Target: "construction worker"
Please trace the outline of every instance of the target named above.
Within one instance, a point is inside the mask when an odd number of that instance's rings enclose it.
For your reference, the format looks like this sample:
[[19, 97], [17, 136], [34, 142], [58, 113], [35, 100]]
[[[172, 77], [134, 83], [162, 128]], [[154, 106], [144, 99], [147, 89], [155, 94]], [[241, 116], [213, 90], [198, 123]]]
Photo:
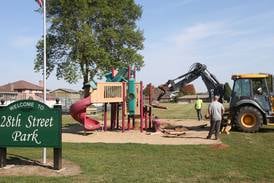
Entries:
[[219, 138], [220, 125], [221, 125], [222, 116], [224, 112], [224, 107], [222, 103], [218, 102], [219, 98], [219, 96], [214, 96], [214, 98], [213, 102], [209, 104], [208, 111], [208, 113], [210, 117], [210, 129], [208, 134], [207, 139], [210, 139], [213, 133], [215, 133], [215, 140], [218, 140]]
[[201, 111], [203, 102], [202, 99], [200, 99], [198, 95], [197, 95], [195, 103], [195, 109], [197, 113], [198, 122], [199, 121], [203, 120], [202, 119], [202, 115]]

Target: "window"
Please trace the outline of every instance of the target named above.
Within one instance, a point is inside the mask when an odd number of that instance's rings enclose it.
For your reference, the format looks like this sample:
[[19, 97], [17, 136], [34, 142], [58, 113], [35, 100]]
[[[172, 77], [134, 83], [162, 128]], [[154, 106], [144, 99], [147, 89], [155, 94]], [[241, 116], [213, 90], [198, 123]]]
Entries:
[[270, 92], [274, 92], [274, 82], [272, 74], [271, 76], [270, 76], [265, 80], [267, 80], [267, 84], [269, 91]]
[[250, 97], [251, 93], [250, 90], [251, 86], [250, 88], [250, 83], [249, 79], [238, 79], [240, 80], [236, 80], [234, 84], [233, 93], [234, 97]]
[[252, 85], [253, 95], [258, 95], [267, 94], [268, 92], [266, 84], [265, 79], [252, 79]]

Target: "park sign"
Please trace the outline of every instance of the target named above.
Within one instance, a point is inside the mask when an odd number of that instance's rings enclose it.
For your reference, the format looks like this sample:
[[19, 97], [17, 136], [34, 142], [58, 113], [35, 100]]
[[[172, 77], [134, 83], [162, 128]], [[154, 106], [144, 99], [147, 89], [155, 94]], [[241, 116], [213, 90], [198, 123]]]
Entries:
[[46, 147], [61, 148], [61, 108], [51, 108], [44, 104], [38, 101], [30, 100], [21, 100], [12, 103], [6, 106], [0, 108], [0, 147]]

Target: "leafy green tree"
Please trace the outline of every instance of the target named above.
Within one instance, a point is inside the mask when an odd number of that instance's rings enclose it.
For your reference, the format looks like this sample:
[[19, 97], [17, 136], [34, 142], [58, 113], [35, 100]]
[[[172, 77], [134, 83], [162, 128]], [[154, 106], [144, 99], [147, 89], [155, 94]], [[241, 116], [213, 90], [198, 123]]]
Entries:
[[[143, 43], [144, 39], [142, 31], [138, 29], [136, 22], [141, 18], [142, 10], [141, 6], [135, 4], [134, 0], [47, 0], [47, 18], [49, 23], [49, 27], [47, 33], [47, 77], [55, 70], [57, 79], [63, 79], [69, 83], [75, 83], [82, 79], [84, 84], [89, 82], [95, 75], [103, 74], [113, 68], [121, 68], [129, 65], [135, 65], [139, 70], [143, 65], [143, 58], [138, 52], [143, 49]], [[37, 54], [34, 69], [38, 72], [43, 69], [43, 38], [37, 44]]]
[[228, 102], [230, 102], [230, 99], [232, 91], [230, 86], [229, 83], [226, 82], [224, 85], [224, 99]]

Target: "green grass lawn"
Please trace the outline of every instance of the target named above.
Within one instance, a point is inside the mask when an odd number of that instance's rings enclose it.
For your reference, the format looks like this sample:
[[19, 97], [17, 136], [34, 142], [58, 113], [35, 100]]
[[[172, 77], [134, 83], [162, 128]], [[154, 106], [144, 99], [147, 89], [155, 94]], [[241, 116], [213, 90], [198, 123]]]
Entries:
[[[225, 148], [216, 148], [209, 145], [180, 145], [176, 146], [170, 145], [152, 145], [130, 144], [84, 144], [63, 143], [63, 158], [74, 162], [80, 165], [83, 173], [79, 175], [70, 177], [0, 177], [0, 182], [120, 182], [218, 182], [274, 182], [274, 127], [268, 127], [257, 133], [250, 133], [232, 132], [231, 135], [222, 135], [221, 140], [229, 147]], [[8, 149], [8, 154], [16, 154], [35, 159], [40, 158], [41, 153], [41, 149], [17, 148], [12, 148]], [[180, 112], [174, 111], [171, 115], [175, 114], [181, 116]], [[160, 113], [162, 118], [168, 114]], [[181, 104], [173, 107], [180, 109]], [[70, 123], [69, 116], [66, 123]]]
[[[158, 108], [153, 109], [153, 113], [159, 117], [159, 118], [166, 119], [192, 119], [197, 118], [196, 111], [194, 107], [194, 104], [184, 104], [168, 103], [164, 103], [160, 105], [167, 107], [167, 109], [156, 109]], [[204, 104], [202, 107], [202, 115], [204, 116], [206, 113], [208, 104]]]
[[[163, 119], [197, 119], [197, 116], [196, 111], [194, 107], [194, 104], [187, 104], [167, 103], [163, 103], [160, 105], [167, 107], [167, 109], [156, 109], [158, 108], [153, 109], [153, 113]], [[204, 118], [205, 113], [206, 115], [209, 103], [204, 103], [202, 106], [202, 110], [201, 111]], [[225, 107], [228, 107], [228, 104], [224, 104]]]

